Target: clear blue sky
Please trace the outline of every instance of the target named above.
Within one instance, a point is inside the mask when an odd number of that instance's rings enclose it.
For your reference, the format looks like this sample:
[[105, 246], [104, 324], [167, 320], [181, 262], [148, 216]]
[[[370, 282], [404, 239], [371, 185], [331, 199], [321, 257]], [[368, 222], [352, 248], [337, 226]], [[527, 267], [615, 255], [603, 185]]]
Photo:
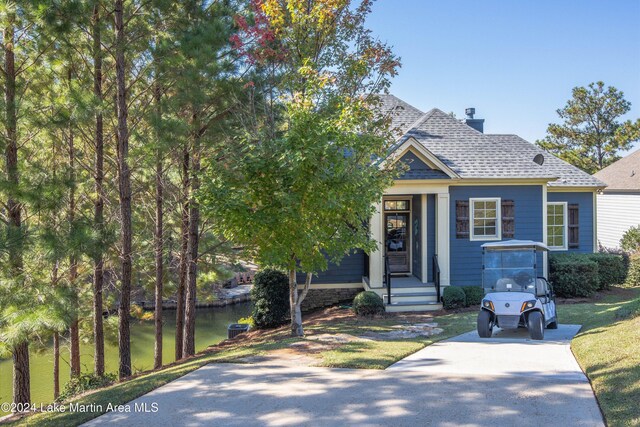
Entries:
[[640, 118], [640, 0], [605, 1], [591, 0], [534, 1], [490, 0], [435, 1], [431, 0], [377, 0], [368, 23], [374, 34], [394, 47], [394, 52], [402, 58], [402, 67], [391, 88], [392, 93], [424, 111], [436, 107], [462, 118], [466, 107], [476, 107], [476, 118], [485, 118], [485, 133], [515, 133], [532, 142], [544, 136], [548, 124], [558, 120], [555, 110], [561, 108], [571, 96], [571, 88], [600, 80], [621, 90], [632, 104], [631, 112], [625, 118]]

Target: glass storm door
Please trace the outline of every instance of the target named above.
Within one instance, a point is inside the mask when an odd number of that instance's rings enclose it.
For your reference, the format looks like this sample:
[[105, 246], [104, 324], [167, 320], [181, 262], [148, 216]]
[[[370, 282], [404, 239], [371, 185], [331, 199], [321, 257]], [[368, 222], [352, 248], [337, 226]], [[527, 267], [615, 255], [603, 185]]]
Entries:
[[410, 271], [410, 259], [409, 254], [410, 242], [409, 223], [410, 225], [409, 213], [386, 213], [386, 254], [389, 260], [390, 273], [401, 273]]

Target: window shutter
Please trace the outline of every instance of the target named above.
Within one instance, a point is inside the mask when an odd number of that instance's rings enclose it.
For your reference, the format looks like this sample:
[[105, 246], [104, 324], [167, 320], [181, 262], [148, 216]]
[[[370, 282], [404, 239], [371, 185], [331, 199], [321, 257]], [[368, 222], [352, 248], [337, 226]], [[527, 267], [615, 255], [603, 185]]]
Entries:
[[469, 238], [469, 202], [465, 200], [456, 200], [456, 238], [461, 239], [465, 238]]
[[512, 200], [502, 200], [501, 204], [502, 226], [502, 238], [515, 238], [515, 202]]
[[568, 248], [579, 248], [579, 204], [568, 204]]

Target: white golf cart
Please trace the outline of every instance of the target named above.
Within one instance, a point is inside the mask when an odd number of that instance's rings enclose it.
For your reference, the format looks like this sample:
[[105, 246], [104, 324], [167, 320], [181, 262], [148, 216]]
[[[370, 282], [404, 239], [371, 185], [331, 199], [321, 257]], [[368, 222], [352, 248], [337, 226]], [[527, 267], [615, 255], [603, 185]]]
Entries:
[[485, 295], [481, 304], [481, 310], [477, 319], [477, 330], [480, 337], [485, 338], [491, 337], [494, 325], [503, 329], [515, 329], [522, 326], [528, 329], [531, 339], [540, 340], [544, 339], [544, 328], [557, 329], [558, 324], [553, 290], [546, 278], [540, 277], [537, 268], [543, 261], [542, 253], [549, 250], [543, 243], [525, 240], [510, 240], [483, 244], [483, 265], [482, 284]]

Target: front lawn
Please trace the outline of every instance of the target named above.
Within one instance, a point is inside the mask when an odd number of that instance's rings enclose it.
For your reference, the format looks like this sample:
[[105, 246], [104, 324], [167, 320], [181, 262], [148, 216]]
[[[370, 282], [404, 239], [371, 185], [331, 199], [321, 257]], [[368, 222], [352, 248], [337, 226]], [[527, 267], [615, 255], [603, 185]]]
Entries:
[[605, 297], [594, 303], [562, 305], [558, 308], [561, 323], [576, 323], [584, 325], [572, 342], [571, 348], [578, 362], [589, 378], [607, 422], [609, 426], [640, 426], [640, 287], [625, 290], [618, 288], [616, 293]]

